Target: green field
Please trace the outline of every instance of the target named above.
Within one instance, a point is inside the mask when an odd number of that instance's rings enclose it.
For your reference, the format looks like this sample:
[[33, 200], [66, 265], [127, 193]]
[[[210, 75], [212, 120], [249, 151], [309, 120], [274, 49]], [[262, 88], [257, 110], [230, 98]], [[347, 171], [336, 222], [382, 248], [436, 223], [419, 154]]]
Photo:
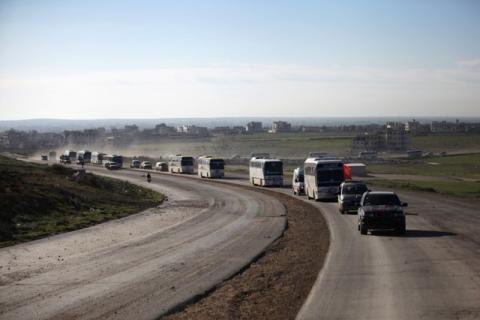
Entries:
[[432, 134], [424, 136], [414, 136], [412, 139], [412, 148], [419, 149], [425, 151], [439, 152], [442, 151], [461, 151], [476, 150], [476, 152], [480, 152], [480, 134], [462, 134], [459, 133], [455, 134]]
[[439, 193], [461, 197], [480, 199], [480, 182], [450, 181], [418, 181], [396, 180], [371, 180], [367, 183], [377, 188], [405, 189]]
[[228, 136], [217, 136], [209, 138], [187, 138], [180, 139], [166, 138], [157, 140], [153, 142], [137, 142], [128, 148], [128, 153], [136, 155], [165, 156], [172, 154], [209, 155], [214, 155], [229, 158], [237, 155], [242, 156], [248, 156], [252, 153], [269, 153], [278, 157], [285, 158], [304, 158], [308, 153], [313, 151], [335, 153], [335, 154], [344, 155], [348, 153], [352, 143], [352, 136], [330, 136], [311, 133], [285, 133], [273, 134], [261, 133], [263, 134]]
[[[274, 134], [264, 133], [237, 135], [219, 135], [212, 137], [195, 138], [177, 137], [165, 137], [154, 140], [137, 141], [124, 150], [119, 148], [118, 153], [132, 155], [144, 155], [157, 158], [173, 154], [208, 155], [214, 155], [229, 158], [238, 155], [244, 157], [248, 156], [252, 153], [269, 153], [281, 158], [298, 159], [304, 158], [310, 152], [325, 152], [341, 156], [350, 155], [354, 134], [345, 135], [321, 133], [296, 133], [280, 133]], [[412, 149], [435, 152], [443, 151], [450, 152], [465, 152], [469, 150], [480, 152], [480, 134], [433, 134], [425, 136], [412, 136]]]
[[73, 180], [74, 170], [58, 165], [49, 166], [24, 162], [0, 156], [0, 247], [44, 237], [85, 227], [112, 219], [119, 218], [159, 204], [163, 201], [163, 195], [127, 182], [88, 174], [83, 175]]
[[480, 179], [480, 154], [472, 154], [468, 155], [460, 155], [440, 157], [434, 157], [418, 160], [395, 164], [373, 164], [368, 166], [368, 171], [371, 173], [406, 174], [433, 176], [454, 177], [472, 179]]

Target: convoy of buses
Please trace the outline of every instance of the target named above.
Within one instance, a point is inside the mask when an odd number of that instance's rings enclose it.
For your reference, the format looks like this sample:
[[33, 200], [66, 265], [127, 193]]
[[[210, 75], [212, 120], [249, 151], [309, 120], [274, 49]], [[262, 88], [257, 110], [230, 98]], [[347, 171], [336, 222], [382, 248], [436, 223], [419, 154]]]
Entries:
[[[322, 200], [332, 199], [337, 197], [340, 184], [346, 180], [344, 163], [340, 159], [329, 157], [323, 153], [310, 153], [302, 166], [293, 171], [292, 188], [294, 194], [305, 194], [309, 199]], [[158, 162], [154, 170], [183, 174], [192, 174], [196, 172], [200, 178], [223, 178], [225, 174], [225, 161], [221, 158], [210, 156], [201, 156], [196, 159], [192, 156], [178, 155], [169, 156], [168, 164], [164, 162]], [[282, 160], [273, 158], [268, 154], [252, 154], [249, 164], [249, 180], [252, 185], [261, 186], [283, 186], [284, 181], [283, 166]], [[76, 151], [66, 150], [60, 157], [60, 162], [69, 163], [103, 165], [108, 169], [119, 169], [123, 167], [123, 157], [119, 155], [108, 154], [99, 152], [91, 152], [87, 150]], [[136, 165], [141, 162], [137, 159], [133, 159], [130, 167], [144, 169], [148, 167]], [[148, 168], [152, 168], [151, 164]]]
[[[321, 200], [337, 200], [339, 212], [343, 214], [352, 211], [358, 211], [358, 229], [361, 234], [366, 234], [369, 230], [380, 229], [392, 229], [402, 234], [406, 232], [404, 211], [405, 203], [401, 204], [397, 196], [391, 192], [373, 192], [361, 181], [352, 181], [351, 172], [349, 166], [344, 164], [342, 160], [334, 158], [322, 153], [310, 153], [302, 166], [297, 168], [293, 171], [292, 184], [293, 195], [305, 194], [308, 199]], [[137, 158], [131, 161], [130, 168], [144, 170], [168, 171], [172, 173], [185, 174], [195, 174], [195, 164], [198, 177], [212, 179], [225, 177], [225, 161], [221, 158], [210, 156], [201, 156], [196, 159], [192, 156], [174, 155], [169, 157], [168, 164], [164, 162], [157, 162], [154, 168], [149, 160], [141, 162]], [[249, 180], [252, 185], [261, 186], [277, 186], [282, 187], [284, 182], [283, 160], [273, 158], [268, 154], [252, 154], [249, 163]], [[78, 164], [102, 164], [108, 169], [120, 169], [123, 165], [123, 157], [119, 155], [114, 155], [84, 150], [76, 152], [71, 150], [66, 150], [60, 157], [60, 161], [64, 163], [70, 163], [74, 161]], [[147, 181], [151, 181], [150, 173], [147, 173]], [[46, 155], [42, 155], [41, 160], [48, 160]]]

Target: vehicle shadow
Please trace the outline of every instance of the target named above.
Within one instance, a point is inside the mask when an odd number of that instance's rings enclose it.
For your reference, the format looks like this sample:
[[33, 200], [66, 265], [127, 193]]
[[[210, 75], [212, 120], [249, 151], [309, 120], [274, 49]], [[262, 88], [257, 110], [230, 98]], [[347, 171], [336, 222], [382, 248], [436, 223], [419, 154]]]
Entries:
[[432, 238], [437, 237], [454, 236], [458, 235], [456, 233], [444, 231], [425, 230], [411, 229], [407, 229], [405, 234], [401, 235], [390, 231], [376, 231], [370, 232], [373, 234], [371, 235], [382, 236], [394, 237], [415, 238]]

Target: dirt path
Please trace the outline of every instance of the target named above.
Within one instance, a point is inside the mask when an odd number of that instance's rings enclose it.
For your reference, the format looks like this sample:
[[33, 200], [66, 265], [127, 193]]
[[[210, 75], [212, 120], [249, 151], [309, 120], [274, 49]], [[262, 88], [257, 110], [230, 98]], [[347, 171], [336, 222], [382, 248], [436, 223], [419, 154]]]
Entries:
[[286, 206], [288, 214], [288, 228], [283, 236], [261, 258], [242, 273], [218, 286], [213, 292], [196, 303], [189, 305], [183, 310], [163, 318], [168, 320], [197, 319], [294, 319], [303, 304], [311, 289], [323, 264], [329, 245], [329, 232], [325, 221], [321, 213], [313, 206], [297, 200], [289, 196], [266, 190], [259, 191], [276, 197]]

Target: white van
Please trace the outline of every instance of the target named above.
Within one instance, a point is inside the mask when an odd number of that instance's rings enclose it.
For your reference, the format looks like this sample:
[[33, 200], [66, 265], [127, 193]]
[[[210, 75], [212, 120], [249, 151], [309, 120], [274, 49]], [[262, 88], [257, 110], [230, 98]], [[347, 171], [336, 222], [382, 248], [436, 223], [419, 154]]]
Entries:
[[305, 194], [304, 174], [304, 169], [301, 167], [299, 167], [294, 170], [292, 180], [292, 187], [293, 193], [294, 195], [298, 195]]

